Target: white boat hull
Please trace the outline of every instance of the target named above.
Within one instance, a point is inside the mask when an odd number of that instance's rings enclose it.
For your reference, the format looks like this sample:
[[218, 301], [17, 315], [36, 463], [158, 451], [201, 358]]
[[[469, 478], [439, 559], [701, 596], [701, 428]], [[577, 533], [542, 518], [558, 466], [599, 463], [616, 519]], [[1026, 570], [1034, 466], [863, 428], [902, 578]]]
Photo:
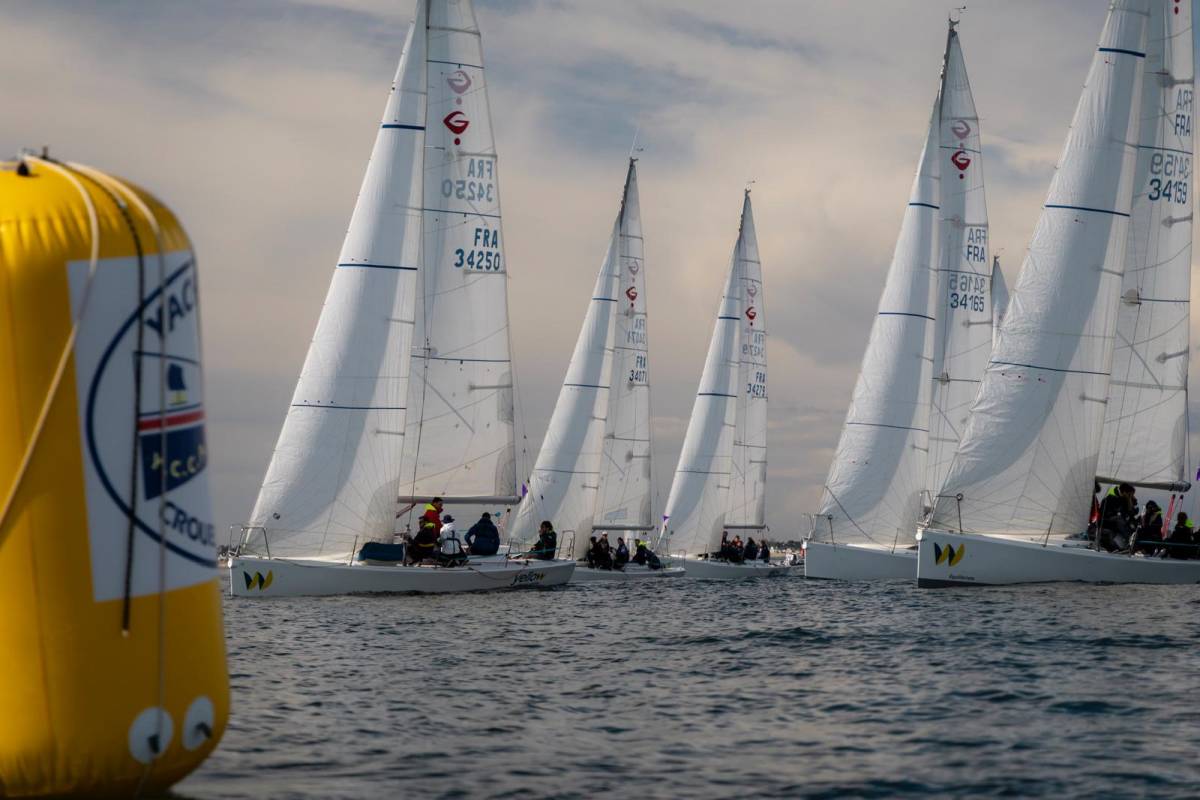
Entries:
[[667, 566], [661, 569], [655, 570], [636, 564], [628, 564], [621, 570], [613, 570], [595, 569], [584, 566], [577, 566], [570, 580], [571, 584], [599, 582], [623, 582], [653, 580], [680, 577], [685, 576], [684, 568]]
[[805, 577], [812, 579], [828, 579], [850, 581], [895, 580], [913, 580], [917, 575], [917, 551], [906, 549], [893, 550], [869, 545], [837, 544], [827, 542], [807, 541], [803, 543], [805, 552], [804, 563]]
[[1099, 552], [1089, 549], [1081, 542], [1057, 540], [1046, 544], [926, 529], [918, 533], [918, 586], [929, 588], [980, 585], [1002, 585], [1049, 582], [1188, 584], [1200, 582], [1200, 561], [1137, 557]]
[[230, 565], [232, 595], [242, 597], [282, 597], [336, 595], [367, 593], [444, 593], [552, 587], [568, 583], [575, 568], [575, 561], [544, 560], [475, 563], [461, 567], [411, 566], [376, 566], [312, 560], [234, 557]]
[[786, 565], [775, 563], [767, 564], [759, 561], [739, 564], [721, 561], [683, 558], [672, 558], [667, 561], [668, 566], [681, 567], [685, 570], [687, 578], [706, 580], [738, 580], [759, 577], [775, 577], [801, 573], [802, 567], [798, 565]]

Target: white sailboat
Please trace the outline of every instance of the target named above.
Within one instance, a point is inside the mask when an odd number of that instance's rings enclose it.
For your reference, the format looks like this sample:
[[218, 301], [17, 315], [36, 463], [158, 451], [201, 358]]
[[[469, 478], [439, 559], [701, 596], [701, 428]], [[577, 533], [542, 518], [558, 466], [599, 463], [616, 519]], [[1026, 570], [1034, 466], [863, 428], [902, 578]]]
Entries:
[[327, 298], [255, 508], [230, 567], [233, 594], [257, 597], [375, 592], [445, 592], [557, 585], [568, 581], [574, 562], [506, 560], [456, 567], [367, 565], [353, 560], [360, 544], [391, 541], [400, 506], [443, 496], [448, 504], [515, 501], [512, 389], [499, 192], [479, 32], [470, 0], [420, 0]]
[[924, 586], [999, 584], [1057, 581], [1191, 583], [1200, 581], [1200, 562], [1105, 553], [1076, 538], [1087, 526], [1094, 478], [1130, 480], [1147, 487], [1185, 489], [1184, 454], [1191, 229], [1190, 194], [1194, 75], [1190, 5], [1166, 0], [1118, 0], [1111, 8], [1062, 156], [964, 437], [927, 529], [920, 533], [918, 584]]
[[[644, 531], [651, 526], [638, 524], [649, 515], [649, 408], [645, 324], [646, 318], [641, 233], [635, 161], [631, 159], [612, 235], [564, 381], [515, 522], [510, 532], [513, 542], [533, 543], [541, 520], [554, 521], [559, 530], [559, 554], [574, 560], [584, 558], [594, 531]], [[652, 570], [632, 562], [621, 569], [600, 569], [577, 565], [571, 582], [623, 581], [683, 575], [682, 568]]]
[[943, 482], [992, 347], [994, 266], [989, 260], [988, 229], [978, 119], [955, 22], [951, 20], [933, 118], [856, 389], [813, 528], [805, 547], [805, 576], [848, 580], [911, 579], [916, 571], [915, 531], [935, 489]]
[[792, 568], [779, 563], [752, 562], [732, 563], [715, 559], [724, 530], [765, 530], [766, 428], [767, 379], [766, 368], [766, 335], [762, 275], [749, 191], [745, 193], [739, 230], [708, 353], [665, 511], [659, 546], [670, 554], [670, 564], [683, 566], [689, 578], [732, 579], [788, 573]]

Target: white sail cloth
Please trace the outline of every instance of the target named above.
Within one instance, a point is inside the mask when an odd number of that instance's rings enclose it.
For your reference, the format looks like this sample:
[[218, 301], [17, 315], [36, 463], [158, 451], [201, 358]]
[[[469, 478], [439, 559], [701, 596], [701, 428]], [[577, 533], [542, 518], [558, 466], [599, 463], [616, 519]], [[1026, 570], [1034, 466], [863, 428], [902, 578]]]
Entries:
[[1113, 359], [1112, 380], [1097, 473], [1105, 479], [1178, 490], [1186, 488], [1187, 390], [1189, 355], [1191, 248], [1192, 244], [1192, 112], [1194, 77], [1191, 4], [1157, 0], [1152, 3], [1148, 30], [1132, 204]]
[[399, 492], [404, 499], [442, 496], [448, 501], [516, 501], [513, 387], [506, 286], [507, 268], [503, 246], [497, 160], [490, 117], [479, 29], [470, 0], [420, 0], [419, 6], [428, 4], [427, 133], [424, 179], [423, 259], [417, 312], [403, 469]]
[[409, 34], [329, 291], [275, 450], [253, 512], [245, 546], [279, 556], [345, 553], [357, 542], [391, 534], [400, 477], [417, 270], [421, 262], [421, 195], [425, 133], [425, 70], [424, 3], [419, 3], [417, 18]]
[[717, 545], [728, 508], [739, 369], [739, 332], [742, 318], [743, 302], [740, 269], [745, 251], [743, 223], [732, 257], [702, 375], [664, 513], [663, 534], [659, 547], [674, 555], [695, 555], [709, 551]]
[[926, 485], [933, 329], [931, 306], [932, 279], [938, 259], [939, 101], [934, 111], [853, 396], [826, 483], [813, 535], [843, 542], [873, 542], [889, 545], [910, 542], [923, 509], [923, 491]]
[[994, 347], [1002, 321], [1006, 314], [1009, 301], [1009, 293], [1004, 275], [1000, 265], [998, 256], [993, 261], [991, 282], [993, 322], [992, 327], [992, 346]]
[[738, 345], [739, 373], [728, 512], [725, 519], [725, 527], [761, 528], [765, 526], [765, 513], [767, 462], [767, 323], [761, 266], [749, 191], [744, 198], [738, 265], [743, 302]]
[[648, 347], [648, 304], [636, 161], [630, 159], [614, 247], [619, 257], [619, 263], [612, 379], [600, 476], [600, 489], [594, 522], [597, 529], [625, 530], [629, 529], [650, 530], [655, 527], [651, 509], [652, 495], [652, 469], [650, 379]]
[[934, 308], [934, 363], [930, 418], [927, 488], [934, 493], [941, 487], [960, 439], [991, 352], [993, 314], [992, 275], [979, 120], [970, 87], [958, 33], [953, 22], [949, 28], [943, 68], [939, 114], [940, 136], [940, 215], [938, 272]]
[[1148, 0], [1117, 0], [1112, 4], [1061, 158], [965, 432], [930, 520], [934, 527], [966, 531], [1021, 536], [1076, 532], [1086, 524], [1103, 426], [1129, 216]]

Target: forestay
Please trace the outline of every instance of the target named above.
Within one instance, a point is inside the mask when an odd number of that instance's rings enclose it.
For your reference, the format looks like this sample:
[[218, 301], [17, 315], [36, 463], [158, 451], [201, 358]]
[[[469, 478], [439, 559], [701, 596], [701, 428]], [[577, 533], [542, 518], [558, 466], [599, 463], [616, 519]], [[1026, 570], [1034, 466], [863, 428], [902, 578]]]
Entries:
[[959, 441], [991, 352], [993, 315], [991, 286], [992, 268], [989, 256], [989, 231], [985, 195], [979, 120], [968, 80], [956, 23], [950, 22], [943, 68], [940, 109], [940, 242], [934, 308], [934, 363], [929, 430], [929, 458], [926, 488], [936, 492], [942, 485]]
[[1131, 213], [1109, 397], [1097, 473], [1109, 480], [1180, 490], [1187, 488], [1186, 460], [1192, 222], [1192, 110], [1194, 79], [1191, 4], [1157, 0], [1151, 4]]
[[650, 377], [648, 353], [648, 306], [643, 241], [635, 160], [631, 158], [613, 247], [619, 258], [612, 380], [600, 474], [600, 492], [595, 514], [595, 528], [615, 530], [650, 530], [654, 528], [651, 509], [652, 491]]
[[965, 531], [1020, 536], [1078, 532], [1086, 525], [1104, 419], [1129, 216], [1145, 41], [1148, 0], [1118, 0], [1113, 3], [1044, 206], [967, 427], [930, 521], [934, 527]]
[[336, 269], [277, 444], [254, 509], [245, 546], [279, 556], [350, 552], [355, 542], [391, 534], [401, 467], [417, 269], [421, 262], [421, 204], [425, 116], [424, 3], [419, 3], [417, 18], [409, 34]]
[[699, 555], [717, 546], [728, 507], [739, 368], [738, 344], [743, 303], [740, 267], [746, 252], [742, 224], [732, 257], [701, 379], [664, 513], [662, 548], [674, 555]]
[[742, 214], [742, 230], [738, 255], [742, 299], [738, 352], [739, 358], [736, 416], [728, 513], [725, 520], [725, 527], [760, 528], [765, 526], [766, 473], [767, 469], [767, 327], [762, 275], [749, 191], [746, 191]]
[[425, 171], [422, 285], [418, 302], [403, 475], [399, 486], [402, 499], [442, 496], [448, 501], [516, 501], [513, 392], [506, 285], [508, 267], [504, 255], [498, 175], [479, 31], [470, 0], [421, 0], [420, 5], [428, 4], [427, 143]]
[[846, 542], [870, 541], [891, 546], [910, 543], [923, 510], [923, 491], [926, 481], [934, 319], [931, 313], [932, 280], [938, 260], [939, 102], [935, 102], [932, 118], [855, 389], [825, 487], [818, 517], [814, 521], [814, 536]]
[[619, 214], [614, 226], [611, 241], [595, 284], [580, 333], [529, 482], [528, 492], [521, 502], [510, 534], [513, 541], [529, 544], [535, 540], [540, 522], [549, 519], [559, 531], [560, 546], [567, 545], [573, 535], [573, 553], [562, 552], [563, 557], [574, 558], [585, 554], [597, 501], [613, 360], [613, 338], [616, 325], [617, 288], [620, 269], [623, 214]]

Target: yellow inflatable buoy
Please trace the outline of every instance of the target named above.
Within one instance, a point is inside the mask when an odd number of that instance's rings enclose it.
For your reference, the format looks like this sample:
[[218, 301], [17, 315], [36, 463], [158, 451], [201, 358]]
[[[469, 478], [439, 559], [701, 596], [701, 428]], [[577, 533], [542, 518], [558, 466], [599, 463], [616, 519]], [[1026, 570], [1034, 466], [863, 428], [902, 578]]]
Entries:
[[212, 751], [225, 728], [229, 701], [212, 517], [209, 504], [196, 271], [189, 240], [173, 214], [145, 191], [90, 168], [29, 156], [0, 164], [0, 609], [0, 796], [77, 795], [126, 797], [161, 791], [190, 772]]

